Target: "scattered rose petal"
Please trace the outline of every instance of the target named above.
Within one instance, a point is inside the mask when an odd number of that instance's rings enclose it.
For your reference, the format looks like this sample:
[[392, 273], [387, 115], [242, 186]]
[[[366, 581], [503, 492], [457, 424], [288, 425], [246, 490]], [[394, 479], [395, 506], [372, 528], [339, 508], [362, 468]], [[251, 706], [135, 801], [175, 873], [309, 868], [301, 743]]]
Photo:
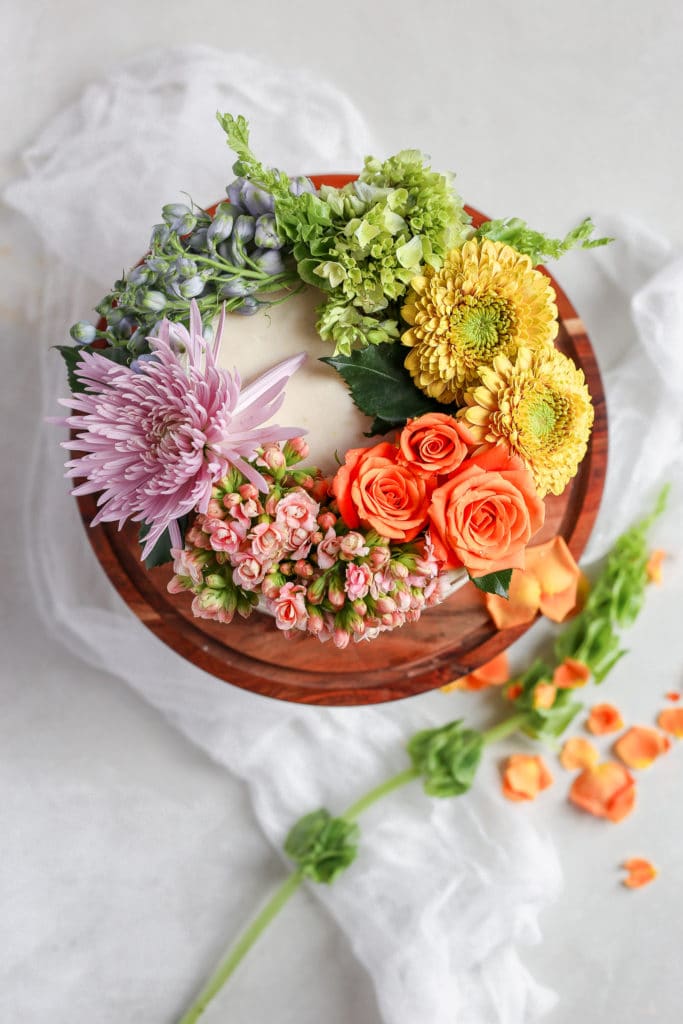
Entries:
[[635, 781], [626, 768], [616, 762], [607, 762], [584, 768], [580, 775], [575, 779], [570, 789], [569, 798], [576, 806], [598, 817], [605, 818], [613, 822], [619, 822], [633, 811], [635, 800]]
[[590, 767], [597, 764], [599, 760], [599, 753], [596, 747], [588, 740], [582, 737], [572, 737], [565, 742], [560, 753], [560, 763], [565, 770], [572, 771]]
[[680, 699], [680, 693], [675, 691], [668, 691], [665, 696], [668, 700], [674, 702], [678, 702]]
[[643, 858], [631, 858], [625, 862], [622, 866], [628, 873], [627, 877], [623, 879], [622, 885], [632, 889], [639, 888], [652, 882], [658, 876], [658, 871], [650, 861]]
[[591, 676], [591, 671], [587, 665], [580, 661], [570, 658], [566, 658], [555, 670], [553, 676], [553, 681], [556, 686], [561, 689], [571, 689], [583, 686], [588, 682]]
[[683, 738], [683, 708], [673, 708], [663, 710], [658, 717], [658, 726], [665, 731], [674, 735], [678, 738]]
[[662, 564], [667, 553], [661, 549], [654, 549], [651, 553], [646, 566], [646, 572], [649, 580], [657, 584], [662, 583]]
[[487, 593], [485, 597], [486, 606], [497, 627], [503, 629], [525, 624], [533, 620], [538, 611], [557, 623], [563, 621], [578, 607], [580, 591], [585, 599], [586, 579], [580, 571], [563, 538], [558, 536], [543, 544], [528, 548], [525, 554], [525, 568], [513, 570], [508, 600]]
[[514, 682], [507, 686], [504, 692], [504, 696], [510, 701], [514, 701], [523, 693], [523, 687], [521, 683], [517, 682]]
[[442, 692], [449, 692], [457, 690], [477, 691], [492, 686], [505, 684], [509, 679], [509, 665], [507, 653], [505, 651], [465, 676], [459, 678], [441, 688]]
[[624, 725], [621, 714], [617, 708], [609, 703], [595, 705], [591, 710], [586, 725], [587, 730], [595, 735], [602, 735], [618, 731], [622, 729]]
[[553, 778], [541, 757], [536, 755], [519, 754], [513, 755], [507, 759], [503, 773], [502, 787], [504, 796], [508, 799], [514, 801], [534, 800], [538, 794], [552, 784]]
[[653, 728], [638, 726], [633, 726], [616, 743], [614, 749], [619, 758], [630, 768], [641, 770], [650, 766], [655, 759], [670, 749], [671, 743], [667, 737]]
[[533, 695], [533, 707], [539, 709], [548, 709], [552, 707], [555, 701], [557, 694], [557, 687], [551, 683], [540, 683], [534, 688]]

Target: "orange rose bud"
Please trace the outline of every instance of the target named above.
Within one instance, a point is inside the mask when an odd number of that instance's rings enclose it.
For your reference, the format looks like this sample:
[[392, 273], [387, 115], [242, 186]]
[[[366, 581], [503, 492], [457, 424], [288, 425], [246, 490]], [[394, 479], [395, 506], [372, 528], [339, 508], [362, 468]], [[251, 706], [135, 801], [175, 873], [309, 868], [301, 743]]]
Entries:
[[619, 822], [633, 811], [635, 800], [635, 781], [625, 767], [615, 762], [607, 762], [584, 768], [580, 775], [575, 779], [570, 790], [569, 799], [578, 807], [598, 817], [605, 818], [613, 822]]
[[530, 539], [543, 525], [546, 507], [537, 494], [532, 476], [517, 457], [512, 456], [501, 446], [495, 446], [463, 462], [453, 477], [433, 492], [429, 509], [430, 531], [436, 556], [446, 568], [466, 567], [474, 577], [509, 568], [524, 568], [524, 551]]
[[583, 662], [570, 658], [566, 658], [561, 665], [556, 668], [553, 675], [553, 681], [558, 688], [563, 689], [572, 689], [583, 686], [588, 682], [591, 676], [591, 671]]
[[632, 858], [623, 863], [623, 867], [628, 873], [627, 877], [623, 879], [622, 884], [628, 888], [634, 889], [642, 887], [650, 883], [656, 878], [658, 874], [657, 870], [651, 862], [643, 858]]
[[665, 753], [670, 749], [671, 743], [667, 737], [653, 728], [638, 726], [633, 726], [615, 743], [614, 750], [618, 757], [630, 768], [640, 770], [648, 767], [661, 755]]
[[387, 441], [368, 449], [351, 449], [346, 453], [344, 466], [340, 467], [332, 483], [332, 490], [337, 500], [340, 513], [345, 523], [353, 529], [362, 524], [376, 530], [380, 536], [401, 542], [412, 540], [426, 525], [429, 502], [429, 487], [425, 478], [419, 475], [408, 466], [398, 462], [398, 449]]
[[564, 742], [560, 755], [560, 762], [563, 768], [568, 771], [573, 771], [594, 766], [599, 762], [599, 753], [596, 747], [588, 740], [582, 737], [573, 737]]
[[505, 684], [509, 678], [509, 667], [507, 653], [503, 652], [465, 676], [461, 677], [441, 688], [442, 692], [450, 692], [454, 690], [461, 690], [476, 691], [492, 686]]
[[660, 728], [669, 733], [675, 735], [678, 739], [683, 738], [683, 708], [664, 709], [658, 716], [658, 724]]
[[553, 778], [541, 757], [532, 755], [520, 754], [513, 755], [507, 759], [503, 773], [502, 786], [504, 796], [511, 801], [525, 801], [535, 799], [538, 794], [552, 784]]
[[661, 549], [654, 549], [651, 553], [646, 565], [646, 571], [649, 581], [659, 584], [662, 582], [662, 564], [666, 555], [665, 551]]
[[586, 725], [587, 730], [595, 735], [602, 735], [607, 734], [621, 730], [624, 725], [621, 714], [617, 708], [610, 704], [607, 703], [594, 706], [591, 710]]
[[533, 707], [539, 709], [548, 709], [552, 707], [555, 701], [557, 694], [557, 689], [555, 685], [551, 683], [541, 683], [535, 686], [533, 693]]
[[456, 420], [449, 414], [435, 412], [426, 414], [416, 419], [408, 420], [399, 437], [399, 447], [402, 460], [419, 473], [429, 476], [441, 475], [445, 476], [454, 472], [467, 457], [468, 451], [466, 439], [469, 435], [464, 424]]

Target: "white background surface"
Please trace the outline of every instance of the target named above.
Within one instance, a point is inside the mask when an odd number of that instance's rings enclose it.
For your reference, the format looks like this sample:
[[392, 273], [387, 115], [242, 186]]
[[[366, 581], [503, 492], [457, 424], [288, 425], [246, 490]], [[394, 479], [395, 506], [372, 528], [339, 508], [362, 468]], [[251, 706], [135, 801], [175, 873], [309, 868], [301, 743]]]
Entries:
[[[643, 6], [633, 3], [446, 3], [267, 3], [199, 2], [37, 3], [3, 2], [6, 47], [0, 72], [0, 186], [19, 172], [18, 154], [59, 109], [76, 98], [87, 82], [151, 47], [197, 41], [253, 53], [285, 65], [316, 69], [346, 90], [368, 119], [386, 154], [406, 145], [427, 148], [437, 167], [453, 167], [466, 200], [494, 215], [517, 214], [558, 234], [594, 210], [634, 214], [679, 245], [683, 224], [680, 195], [682, 98], [680, 62], [683, 15], [673, 0]], [[26, 1002], [21, 1023], [168, 1022], [192, 993], [185, 978], [174, 990], [158, 991], [158, 964], [185, 951], [197, 983], [283, 869], [252, 818], [243, 788], [177, 734], [114, 677], [92, 672], [41, 636], [28, 619], [21, 578], [3, 580], [2, 714], [0, 718], [0, 768], [3, 799], [1, 840], [24, 869], [3, 882], [2, 971], [25, 978]], [[560, 994], [550, 1024], [574, 1021], [672, 1024], [680, 1019], [681, 980], [678, 967], [683, 931], [683, 824], [680, 813], [681, 750], [641, 778], [639, 813], [616, 828], [565, 809], [559, 786], [535, 806], [521, 809], [557, 840], [565, 876], [563, 895], [542, 919], [543, 944], [524, 955], [532, 972]], [[216, 1020], [377, 1024], [379, 1016], [367, 976], [322, 908], [303, 892], [291, 905], [236, 978]], [[650, 595], [645, 613], [629, 640], [632, 652], [599, 695], [622, 704], [633, 721], [649, 721], [662, 693], [682, 685], [681, 642], [673, 627], [682, 596], [680, 561], [665, 588]], [[35, 388], [31, 378], [16, 380], [5, 365], [0, 398], [14, 420], [3, 428], [2, 483], [3, 543], [11, 545], [21, 464], [5, 443], [31, 433]], [[4, 331], [27, 322], [14, 296], [33, 281], [39, 295], [40, 269], [30, 238], [19, 235], [20, 221], [3, 210], [1, 293]], [[158, 920], [158, 943], [139, 948], [139, 971], [125, 993], [108, 987], [110, 961], [124, 933], [135, 945], [137, 920]], [[663, 872], [651, 889], [632, 894], [619, 890], [617, 864], [630, 855], [650, 856]], [[102, 985], [102, 1013], [94, 1019], [79, 1014], [78, 991], [94, 974]], [[73, 947], [73, 977], [52, 976], [53, 951]], [[118, 894], [149, 881], [139, 908], [122, 912]], [[165, 885], [165, 869], [180, 859], [188, 866], [182, 884]], [[197, 925], [184, 935], [172, 929], [180, 907]], [[47, 834], [43, 823], [59, 807], [64, 826]], [[39, 1009], [51, 987], [58, 995], [50, 1018]], [[213, 821], [213, 848], [193, 841]], [[232, 848], [234, 835], [240, 834], [239, 859]], [[16, 390], [26, 397], [17, 413]]]

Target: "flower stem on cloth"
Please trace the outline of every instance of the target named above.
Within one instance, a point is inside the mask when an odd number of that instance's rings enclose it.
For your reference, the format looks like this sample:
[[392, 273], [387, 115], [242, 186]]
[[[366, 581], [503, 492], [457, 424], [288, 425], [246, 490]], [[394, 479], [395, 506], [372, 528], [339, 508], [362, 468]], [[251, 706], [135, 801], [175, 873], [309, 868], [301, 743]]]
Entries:
[[[294, 824], [285, 840], [284, 850], [297, 866], [238, 939], [178, 1024], [194, 1024], [234, 972], [265, 929], [306, 879], [329, 884], [356, 859], [359, 830], [355, 820], [368, 808], [401, 787], [421, 777], [426, 795], [440, 797], [464, 795], [473, 783], [485, 746], [500, 742], [519, 730], [538, 740], [555, 739], [565, 731], [583, 705], [569, 699], [570, 689], [554, 688], [553, 701], [547, 706], [536, 699], [538, 688], [547, 688], [553, 671], [538, 660], [517, 680], [507, 685], [519, 687], [514, 713], [483, 732], [466, 728], [461, 719], [414, 734], [406, 746], [412, 765], [377, 785], [356, 800], [336, 819], [324, 807], [305, 815]], [[651, 514], [618, 538], [581, 614], [561, 632], [556, 643], [557, 660], [577, 653], [575, 645], [579, 644], [596, 683], [600, 683], [617, 659], [614, 649], [619, 644], [615, 630], [632, 624], [641, 608], [647, 580], [647, 534], [656, 517], [662, 513], [668, 492], [663, 490]], [[586, 632], [593, 638], [596, 628], [603, 637], [602, 643], [586, 648]], [[611, 653], [608, 664], [605, 648]]]

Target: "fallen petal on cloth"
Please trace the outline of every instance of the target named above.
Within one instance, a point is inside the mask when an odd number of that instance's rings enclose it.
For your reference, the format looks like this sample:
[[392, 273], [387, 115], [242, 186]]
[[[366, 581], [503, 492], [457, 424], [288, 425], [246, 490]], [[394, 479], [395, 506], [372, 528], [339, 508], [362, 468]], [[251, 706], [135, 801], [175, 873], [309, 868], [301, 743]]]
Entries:
[[672, 745], [668, 737], [652, 728], [640, 726], [633, 726], [615, 743], [614, 751], [627, 767], [639, 770], [649, 767], [657, 758], [668, 751]]
[[569, 799], [578, 807], [597, 817], [604, 818], [616, 823], [630, 814], [634, 808], [636, 792], [635, 781], [625, 767], [614, 761], [586, 767], [574, 781], [570, 790]]
[[622, 880], [622, 884], [626, 887], [631, 889], [640, 888], [655, 880], [658, 875], [658, 871], [649, 860], [642, 858], [632, 858], [624, 862], [623, 867], [628, 873], [626, 877]]
[[587, 730], [595, 735], [603, 735], [616, 732], [622, 729], [624, 725], [621, 713], [614, 705], [607, 703], [592, 706], [586, 725]]
[[511, 801], [525, 801], [534, 800], [539, 794], [553, 783], [553, 778], [542, 758], [537, 755], [518, 754], [510, 756], [505, 763], [502, 779], [502, 787], [504, 796]]
[[672, 708], [663, 710], [659, 715], [657, 721], [660, 728], [678, 738], [683, 738], [683, 708]]
[[599, 760], [599, 753], [596, 747], [588, 740], [583, 737], [570, 737], [563, 745], [560, 755], [560, 762], [563, 768], [568, 771], [574, 771], [579, 769], [588, 768], [597, 764]]

